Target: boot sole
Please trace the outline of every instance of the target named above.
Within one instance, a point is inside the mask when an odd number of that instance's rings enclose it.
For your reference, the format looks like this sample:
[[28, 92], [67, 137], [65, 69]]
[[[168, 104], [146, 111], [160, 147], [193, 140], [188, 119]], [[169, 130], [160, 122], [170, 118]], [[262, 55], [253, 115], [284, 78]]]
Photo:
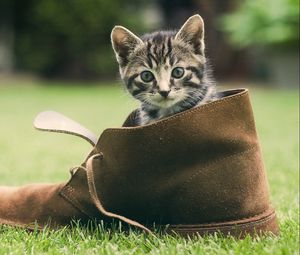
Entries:
[[230, 235], [239, 238], [243, 238], [247, 235], [255, 236], [256, 235], [263, 235], [269, 233], [276, 235], [280, 234], [279, 232], [276, 215], [274, 210], [269, 210], [265, 212], [248, 218], [233, 221], [229, 221], [217, 223], [202, 224], [192, 225], [186, 225], [182, 224], [178, 225], [169, 225], [166, 231], [169, 233], [173, 233], [178, 234], [182, 236], [193, 236], [197, 235], [204, 236], [210, 234], [216, 233], [220, 233], [223, 235]]

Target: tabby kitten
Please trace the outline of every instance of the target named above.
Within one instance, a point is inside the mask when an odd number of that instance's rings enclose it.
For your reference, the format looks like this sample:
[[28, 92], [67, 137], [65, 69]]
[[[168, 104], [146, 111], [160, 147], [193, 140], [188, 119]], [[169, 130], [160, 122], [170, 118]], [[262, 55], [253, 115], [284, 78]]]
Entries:
[[127, 29], [121, 26], [115, 26], [112, 31], [111, 35], [112, 45], [115, 52], [119, 67], [120, 74], [125, 83], [126, 87], [130, 94], [141, 102], [141, 106], [136, 121], [136, 125], [144, 125], [211, 101], [216, 99], [215, 85], [210, 77], [210, 73], [204, 53], [204, 24], [200, 15], [194, 15], [188, 19], [178, 32], [174, 31], [160, 31], [145, 35], [140, 38]]

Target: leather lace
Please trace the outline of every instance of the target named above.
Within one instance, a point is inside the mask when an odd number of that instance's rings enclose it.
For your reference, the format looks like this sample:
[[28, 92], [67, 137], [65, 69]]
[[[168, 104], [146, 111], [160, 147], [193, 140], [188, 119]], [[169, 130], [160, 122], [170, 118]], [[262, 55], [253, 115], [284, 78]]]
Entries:
[[94, 174], [93, 164], [93, 160], [95, 160], [95, 158], [101, 158], [104, 156], [101, 154], [95, 154], [88, 159], [86, 164], [86, 168], [82, 167], [82, 168], [86, 169], [89, 192], [92, 200], [97, 209], [104, 215], [113, 218], [115, 218], [129, 224], [130, 225], [137, 227], [143, 230], [148, 233], [153, 234], [151, 230], [136, 221], [130, 219], [124, 216], [107, 211], [103, 206], [100, 199], [99, 199], [96, 188]]

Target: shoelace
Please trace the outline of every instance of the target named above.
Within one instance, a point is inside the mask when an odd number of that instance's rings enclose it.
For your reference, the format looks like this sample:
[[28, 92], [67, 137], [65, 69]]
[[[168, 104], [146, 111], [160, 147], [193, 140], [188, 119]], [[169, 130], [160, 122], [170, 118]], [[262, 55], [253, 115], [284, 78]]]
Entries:
[[95, 182], [93, 166], [93, 161], [97, 158], [102, 159], [103, 155], [101, 154], [95, 154], [88, 159], [86, 163], [86, 168], [82, 167], [81, 168], [85, 169], [87, 174], [87, 178], [89, 190], [92, 200], [97, 209], [104, 215], [109, 217], [118, 219], [131, 225], [139, 228], [150, 234], [154, 235], [151, 230], [136, 221], [130, 219], [124, 216], [110, 212], [107, 211], [103, 206], [97, 194], [97, 192]]

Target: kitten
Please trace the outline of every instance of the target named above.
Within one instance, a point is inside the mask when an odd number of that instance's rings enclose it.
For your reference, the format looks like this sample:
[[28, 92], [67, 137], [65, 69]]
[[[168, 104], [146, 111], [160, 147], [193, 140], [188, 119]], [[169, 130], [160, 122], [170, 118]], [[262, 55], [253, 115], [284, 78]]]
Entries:
[[148, 124], [199, 105], [215, 100], [217, 98], [216, 94], [215, 85], [210, 76], [210, 72], [204, 52], [204, 23], [200, 15], [194, 15], [188, 19], [178, 32], [172, 31], [160, 31], [145, 35], [140, 38], [127, 29], [121, 26], [115, 26], [112, 31], [111, 35], [112, 45], [115, 52], [119, 67], [120, 74], [130, 94], [141, 102], [141, 106], [136, 121], [136, 125], [143, 125]]

